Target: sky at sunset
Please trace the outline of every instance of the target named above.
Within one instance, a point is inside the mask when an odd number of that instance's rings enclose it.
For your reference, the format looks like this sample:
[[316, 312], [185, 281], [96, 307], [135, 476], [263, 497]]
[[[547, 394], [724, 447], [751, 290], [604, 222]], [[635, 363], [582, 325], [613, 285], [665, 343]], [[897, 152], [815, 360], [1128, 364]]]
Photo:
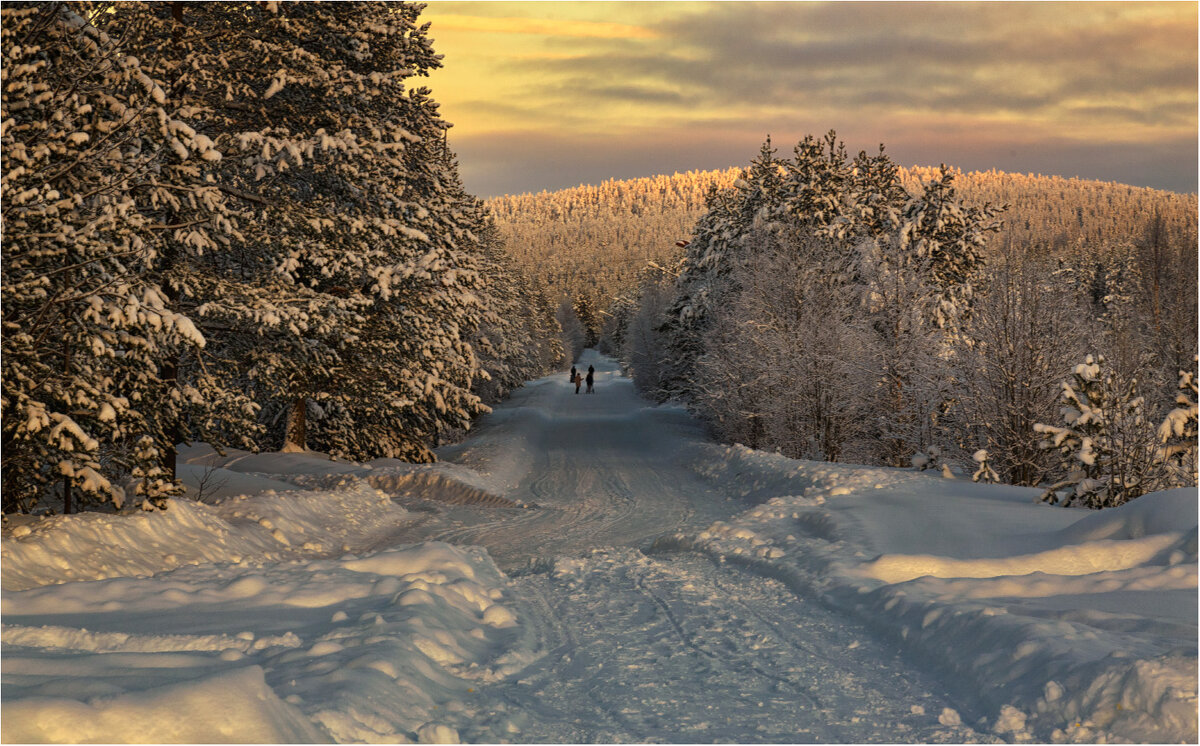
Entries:
[[784, 155], [803, 135], [835, 129], [851, 150], [875, 150], [881, 142], [901, 165], [934, 165], [944, 162], [969, 170], [991, 169], [1084, 177], [1187, 192], [1197, 191], [1197, 3], [1056, 3], [432, 2], [422, 15], [445, 65], [428, 79], [445, 118], [455, 125], [449, 134], [468, 190], [485, 197], [695, 169], [712, 169], [747, 164], [768, 133]]

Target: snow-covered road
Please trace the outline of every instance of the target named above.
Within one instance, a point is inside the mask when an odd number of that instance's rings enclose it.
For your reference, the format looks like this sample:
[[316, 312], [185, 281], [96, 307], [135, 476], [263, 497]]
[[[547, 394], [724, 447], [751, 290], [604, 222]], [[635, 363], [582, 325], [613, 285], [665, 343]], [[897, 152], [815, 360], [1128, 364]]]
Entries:
[[539, 617], [547, 655], [509, 680], [481, 689], [482, 694], [524, 713], [521, 740], [570, 743], [657, 742], [707, 743], [712, 742], [924, 742], [992, 740], [961, 725], [945, 726], [938, 719], [952, 704], [939, 683], [905, 663], [894, 648], [876, 641], [862, 626], [795, 594], [777, 581], [690, 554], [646, 556], [633, 549], [598, 550], [580, 559], [558, 559], [547, 572], [518, 577], [514, 591], [543, 612]]
[[973, 484], [901, 470], [812, 463], [710, 442], [682, 408], [646, 404], [610, 361], [589, 352], [582, 362], [599, 370], [595, 395], [575, 394], [564, 373], [531, 383], [485, 418], [465, 442], [440, 449], [441, 464], [341, 463], [316, 454], [216, 454], [205, 447], [186, 449], [183, 473], [199, 500], [175, 499], [166, 513], [117, 515], [93, 513], [9, 523], [3, 530], [2, 741], [184, 742], [333, 740], [339, 742], [685, 742], [1196, 741], [1197, 533], [1195, 490], [1158, 493], [1101, 513], [1036, 504], [1034, 490]]
[[506, 498], [538, 507], [521, 511], [463, 509], [443, 511], [420, 528], [420, 538], [484, 546], [502, 569], [511, 571], [539, 558], [579, 554], [591, 548], [618, 546], [647, 547], [659, 536], [680, 531], [698, 531], [747, 507], [737, 496], [720, 491], [695, 473], [696, 462], [712, 455], [712, 446], [696, 422], [678, 407], [654, 407], [636, 394], [630, 379], [621, 376], [616, 362], [587, 349], [578, 365], [584, 372], [589, 364], [596, 368], [595, 393], [576, 393], [566, 374], [542, 379], [523, 388], [483, 420], [465, 443], [439, 450], [440, 458], [466, 466], [504, 488]]
[[613, 361], [587, 349], [578, 367], [596, 367], [595, 394], [577, 393], [564, 375], [543, 379], [515, 393], [462, 444], [440, 450], [438, 455], [506, 487], [504, 497], [535, 508], [498, 510], [479, 503], [443, 507], [401, 538], [484, 546], [500, 568], [515, 576], [511, 590], [536, 622], [544, 655], [536, 665], [477, 691], [480, 699], [495, 698], [495, 709], [520, 713], [520, 740], [548, 742], [825, 742], [989, 740], [963, 724], [938, 722], [944, 709], [957, 707], [939, 682], [903, 663], [896, 649], [880, 643], [858, 624], [792, 592], [777, 581], [689, 553], [652, 550], [655, 538], [698, 532], [755, 504], [743, 492], [720, 489], [723, 482], [702, 478], [703, 466], [717, 451], [697, 423], [678, 407], [654, 407], [639, 397]]

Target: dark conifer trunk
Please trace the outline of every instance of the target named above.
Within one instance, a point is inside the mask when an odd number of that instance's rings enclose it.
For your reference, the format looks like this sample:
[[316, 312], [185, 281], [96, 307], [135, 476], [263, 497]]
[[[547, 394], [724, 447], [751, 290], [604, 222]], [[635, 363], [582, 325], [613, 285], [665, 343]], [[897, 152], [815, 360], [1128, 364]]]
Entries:
[[307, 410], [307, 398], [300, 397], [293, 402], [286, 421], [284, 443], [284, 450], [307, 450], [306, 441], [307, 424], [306, 420]]

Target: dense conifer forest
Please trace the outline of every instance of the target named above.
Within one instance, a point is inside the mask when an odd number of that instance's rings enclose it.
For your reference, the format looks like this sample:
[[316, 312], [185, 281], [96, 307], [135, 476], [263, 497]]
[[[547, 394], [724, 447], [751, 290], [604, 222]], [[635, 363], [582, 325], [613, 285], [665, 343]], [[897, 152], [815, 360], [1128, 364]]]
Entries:
[[[711, 189], [728, 189], [741, 174], [741, 167], [715, 171], [695, 171], [624, 180], [614, 180], [557, 191], [496, 197], [485, 201], [497, 219], [498, 232], [512, 258], [555, 291], [590, 294], [603, 306], [636, 283], [639, 272], [650, 261], [666, 267], [684, 255], [677, 243], [690, 238], [695, 223], [706, 210], [706, 198]], [[1178, 236], [1195, 235], [1196, 196], [1107, 182], [995, 171], [965, 173], [955, 170], [957, 191], [969, 202], [1007, 205], [1000, 233], [988, 243], [992, 248], [1009, 243], [1060, 253], [1096, 251], [1139, 242], [1151, 217], [1160, 215], [1165, 229]], [[934, 167], [899, 168], [898, 179], [911, 192], [938, 172]]]
[[12, 3], [4, 6], [3, 506], [6, 513], [52, 504], [65, 511], [95, 503], [157, 507], [182, 489], [176, 477], [176, 444], [194, 441], [253, 449], [317, 450], [344, 457], [431, 460], [433, 446], [459, 432], [508, 390], [559, 362], [553, 306], [502, 252], [486, 209], [462, 187], [437, 104], [420, 80], [440, 64], [414, 3], [126, 3]]

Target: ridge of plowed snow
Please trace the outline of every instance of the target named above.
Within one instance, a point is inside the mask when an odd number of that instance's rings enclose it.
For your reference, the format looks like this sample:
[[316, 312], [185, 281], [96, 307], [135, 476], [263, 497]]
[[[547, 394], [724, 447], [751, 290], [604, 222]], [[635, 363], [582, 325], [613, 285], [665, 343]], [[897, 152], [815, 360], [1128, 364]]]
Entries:
[[[800, 462], [735, 446], [702, 469], [714, 480], [730, 473], [756, 475], [747, 486], [767, 502], [695, 535], [680, 534], [660, 541], [659, 548], [688, 548], [747, 565], [856, 616], [976, 696], [981, 710], [995, 713], [994, 730], [1007, 737], [1080, 742], [1103, 740], [1162, 741], [1195, 740], [1197, 727], [1196, 658], [1197, 520], [1196, 490], [1184, 489], [1146, 495], [1121, 507], [1099, 512], [1055, 508], [1035, 502], [1036, 491], [974, 484], [897, 470]], [[1020, 715], [1020, 731], [1006, 730]]]

